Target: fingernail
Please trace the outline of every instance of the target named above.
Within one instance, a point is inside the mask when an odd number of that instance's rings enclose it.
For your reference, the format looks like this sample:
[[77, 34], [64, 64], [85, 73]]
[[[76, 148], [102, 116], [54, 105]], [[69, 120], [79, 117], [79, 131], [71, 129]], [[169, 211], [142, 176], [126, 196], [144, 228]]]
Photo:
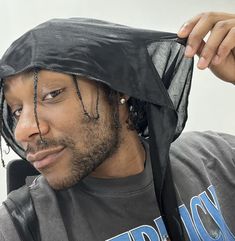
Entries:
[[203, 69], [207, 67], [207, 62], [205, 58], [204, 57], [200, 57], [200, 58], [197, 65], [198, 68]]
[[178, 32], [178, 34], [184, 34], [184, 32], [185, 32], [187, 27], [187, 23], [185, 23], [180, 29]]
[[185, 56], [188, 57], [192, 57], [193, 53], [193, 48], [189, 45], [187, 45], [185, 51]]

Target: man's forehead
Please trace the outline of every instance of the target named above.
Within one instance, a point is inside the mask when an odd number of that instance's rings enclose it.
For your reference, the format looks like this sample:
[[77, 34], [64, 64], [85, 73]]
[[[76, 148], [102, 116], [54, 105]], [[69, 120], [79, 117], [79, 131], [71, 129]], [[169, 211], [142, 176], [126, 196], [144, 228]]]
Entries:
[[[15, 87], [20, 85], [21, 86], [25, 84], [30, 80], [32, 87], [35, 79], [36, 75], [37, 76], [38, 82], [38, 88], [43, 87], [55, 87], [66, 84], [70, 83], [70, 81], [74, 79], [72, 75], [70, 74], [46, 70], [45, 71], [44, 69], [37, 72], [33, 71], [25, 72], [12, 76], [8, 77], [4, 80], [4, 93], [5, 95], [9, 95], [12, 90], [15, 94]], [[97, 85], [96, 81], [86, 77], [78, 76], [80, 77], [77, 76], [76, 80], [80, 82], [79, 86], [82, 83], [83, 88], [91, 88], [96, 87], [97, 89]]]
[[57, 72], [53, 71], [45, 70], [41, 70], [37, 72], [33, 71], [24, 72], [13, 76], [7, 77], [4, 81], [4, 92], [6, 92], [19, 81], [30, 80], [32, 80], [32, 82], [35, 78], [36, 75], [39, 81], [40, 80], [46, 83], [55, 82], [59, 83], [60, 82], [63, 80], [71, 79], [71, 76], [67, 74]]
[[32, 78], [33, 77], [33, 73], [32, 71], [28, 71], [28, 72], [19, 73], [19, 74], [5, 78], [4, 81], [4, 93], [6, 94], [11, 88], [12, 87], [13, 87], [15, 83], [20, 81], [21, 80], [28, 78]]

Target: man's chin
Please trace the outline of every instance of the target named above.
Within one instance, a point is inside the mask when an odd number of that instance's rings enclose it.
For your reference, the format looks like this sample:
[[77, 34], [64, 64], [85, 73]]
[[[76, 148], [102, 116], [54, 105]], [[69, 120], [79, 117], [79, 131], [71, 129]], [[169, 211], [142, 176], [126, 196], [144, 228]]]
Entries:
[[55, 190], [62, 190], [67, 189], [77, 184], [82, 178], [76, 177], [67, 177], [63, 178], [57, 177], [53, 178], [45, 177], [50, 187]]

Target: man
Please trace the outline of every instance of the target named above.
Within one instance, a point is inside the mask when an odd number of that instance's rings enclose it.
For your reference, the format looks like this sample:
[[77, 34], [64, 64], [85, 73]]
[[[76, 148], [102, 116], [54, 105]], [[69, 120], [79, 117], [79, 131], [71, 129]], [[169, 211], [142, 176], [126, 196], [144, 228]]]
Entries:
[[[192, 57], [197, 53], [200, 57], [198, 66], [201, 70], [209, 67], [222, 80], [235, 83], [234, 35], [235, 23], [235, 15], [222, 13], [207, 13], [196, 16], [185, 24], [178, 33], [179, 39], [174, 34], [132, 29], [100, 21], [85, 19], [53, 20], [30, 31], [13, 43], [0, 62], [1, 92], [2, 134], [6, 140], [17, 153], [28, 160], [42, 175], [37, 178], [29, 188], [23, 188], [9, 195], [8, 199], [0, 209], [0, 240], [111, 240], [115, 241], [144, 240], [198, 240], [234, 240], [235, 227], [233, 222], [235, 189], [234, 178], [234, 150], [235, 141], [232, 136], [213, 133], [197, 133], [184, 135], [174, 142], [171, 147], [169, 160], [169, 149], [172, 141], [182, 132], [187, 116], [187, 100], [192, 72]], [[210, 36], [206, 43], [202, 40], [210, 30]], [[186, 51], [183, 38], [188, 38]], [[184, 50], [187, 58], [183, 58]]]

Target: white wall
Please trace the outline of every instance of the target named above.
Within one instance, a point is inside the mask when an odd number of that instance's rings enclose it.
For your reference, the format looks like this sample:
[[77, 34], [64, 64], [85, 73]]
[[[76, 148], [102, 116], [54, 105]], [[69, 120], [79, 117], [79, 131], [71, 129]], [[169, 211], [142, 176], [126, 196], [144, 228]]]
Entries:
[[[176, 32], [184, 22], [192, 16], [203, 11], [224, 11], [230, 12], [235, 10], [235, 2], [231, 0], [162, 0], [89, 0], [36, 0], [0, 0], [0, 7], [1, 11], [0, 18], [0, 57], [12, 41], [29, 29], [42, 22], [55, 17], [75, 17], [75, 16], [96, 18], [110, 21], [137, 27]], [[235, 117], [234, 104], [235, 100], [234, 91], [234, 86], [220, 81], [213, 76], [209, 70], [200, 71], [195, 68], [189, 106], [189, 119], [185, 130], [208, 130], [208, 129], [235, 134]], [[5, 199], [6, 195], [5, 170], [0, 167], [0, 202]], [[4, 155], [4, 159], [7, 161], [15, 157], [12, 151], [9, 155]]]

